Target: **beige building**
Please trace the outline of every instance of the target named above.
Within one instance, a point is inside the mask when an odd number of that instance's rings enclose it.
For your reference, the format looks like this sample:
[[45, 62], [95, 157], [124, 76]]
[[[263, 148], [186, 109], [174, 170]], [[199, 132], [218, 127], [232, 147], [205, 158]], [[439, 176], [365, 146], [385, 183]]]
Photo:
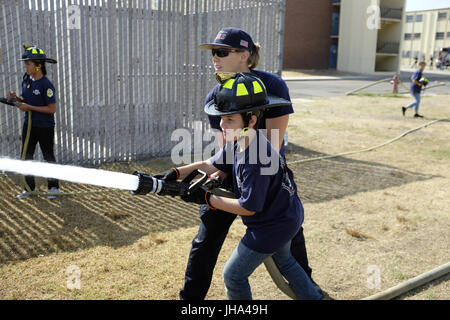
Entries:
[[433, 57], [433, 67], [436, 67], [436, 59], [441, 48], [450, 47], [450, 8], [421, 11], [416, 11], [406, 12], [403, 23], [403, 30], [401, 48], [401, 67], [415, 67], [415, 61], [425, 61], [429, 66], [431, 63], [431, 57]]
[[338, 37], [337, 70], [346, 72], [365, 73], [388, 72], [396, 72], [399, 70], [400, 56], [400, 43], [402, 35], [402, 19], [404, 12], [405, 0], [340, 0], [340, 6], [339, 32]]

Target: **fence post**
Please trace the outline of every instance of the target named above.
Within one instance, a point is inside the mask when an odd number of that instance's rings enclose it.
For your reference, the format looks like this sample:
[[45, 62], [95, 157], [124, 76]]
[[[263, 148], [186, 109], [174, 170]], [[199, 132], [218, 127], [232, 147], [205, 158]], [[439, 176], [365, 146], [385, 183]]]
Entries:
[[280, 3], [280, 20], [279, 41], [279, 46], [278, 61], [279, 59], [277, 73], [280, 77], [282, 72], [283, 66], [283, 56], [284, 36], [284, 26], [285, 22], [286, 4], [286, 0], [282, 0]]

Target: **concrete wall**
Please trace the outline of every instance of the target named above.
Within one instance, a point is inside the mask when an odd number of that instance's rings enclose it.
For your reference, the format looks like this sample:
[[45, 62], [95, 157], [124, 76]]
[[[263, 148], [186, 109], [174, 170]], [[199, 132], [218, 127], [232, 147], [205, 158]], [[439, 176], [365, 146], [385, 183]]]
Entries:
[[377, 55], [376, 57], [375, 66], [375, 70], [378, 72], [394, 72], [397, 70], [398, 64], [398, 56], [389, 56]]
[[[381, 20], [381, 27], [378, 31], [377, 40], [378, 43], [383, 42], [396, 42], [401, 44], [400, 40], [402, 32], [402, 22], [397, 22], [385, 21]], [[375, 71], [378, 72], [387, 72], [385, 71], [398, 72], [399, 70], [400, 56], [401, 48], [399, 48], [396, 55], [391, 56], [387, 56], [378, 54], [376, 56]]]
[[342, 0], [341, 2], [339, 35], [338, 58], [337, 70], [345, 72], [366, 73], [373, 73], [375, 69], [377, 34], [377, 28], [372, 30], [367, 27], [367, 20], [369, 16], [366, 12], [369, 5], [379, 5], [378, 0]]

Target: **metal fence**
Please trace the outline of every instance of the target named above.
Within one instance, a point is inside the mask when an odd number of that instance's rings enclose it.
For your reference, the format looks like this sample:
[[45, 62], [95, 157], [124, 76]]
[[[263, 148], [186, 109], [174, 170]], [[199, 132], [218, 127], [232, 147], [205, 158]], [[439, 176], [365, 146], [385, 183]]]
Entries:
[[[215, 84], [210, 52], [198, 49], [198, 44], [211, 41], [222, 27], [233, 26], [247, 30], [262, 46], [262, 56], [259, 69], [280, 74], [285, 0], [132, 0], [128, 1], [112, 0], [0, 0], [0, 97], [10, 90], [19, 92], [24, 69], [23, 64], [18, 61], [23, 52], [22, 43], [34, 44], [44, 49], [47, 55], [59, 61], [56, 65], [47, 65], [48, 77], [55, 85], [57, 101], [55, 136], [57, 163], [96, 164], [103, 162], [126, 161], [168, 155], [177, 141], [171, 141], [171, 134], [177, 127], [191, 130], [196, 126], [206, 130], [208, 126], [203, 110], [203, 104], [206, 94]], [[0, 104], [0, 156], [19, 157], [21, 146], [20, 137], [24, 114], [17, 109]]]
[[399, 42], [387, 41], [377, 42], [377, 47], [376, 51], [377, 53], [394, 54], [399, 54], [399, 48], [400, 44]]

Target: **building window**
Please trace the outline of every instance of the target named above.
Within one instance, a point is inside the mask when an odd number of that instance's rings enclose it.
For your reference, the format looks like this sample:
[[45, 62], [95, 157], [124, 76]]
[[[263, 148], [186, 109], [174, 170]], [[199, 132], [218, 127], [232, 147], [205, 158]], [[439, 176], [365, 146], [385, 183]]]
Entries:
[[436, 34], [436, 38], [434, 39], [439, 40], [445, 39], [444, 38], [444, 32], [437, 32]]
[[404, 36], [404, 40], [411, 40], [412, 38], [412, 34], [410, 33], [405, 33]]
[[416, 39], [420, 39], [421, 37], [421, 33], [414, 33], [414, 37], [415, 41]]
[[418, 22], [422, 22], [423, 16], [422, 14], [418, 14], [417, 16], [416, 14], [416, 17], [415, 21]]
[[442, 20], [447, 18], [447, 13], [445, 12], [439, 12], [438, 15], [438, 20]]
[[450, 38], [450, 32], [447, 32], [447, 38]]
[[409, 23], [409, 22], [413, 22], [413, 20], [414, 16], [412, 15], [407, 15], [406, 18], [406, 22]]
[[403, 50], [402, 53], [402, 57], [405, 58], [409, 58], [411, 53], [409, 50]]

